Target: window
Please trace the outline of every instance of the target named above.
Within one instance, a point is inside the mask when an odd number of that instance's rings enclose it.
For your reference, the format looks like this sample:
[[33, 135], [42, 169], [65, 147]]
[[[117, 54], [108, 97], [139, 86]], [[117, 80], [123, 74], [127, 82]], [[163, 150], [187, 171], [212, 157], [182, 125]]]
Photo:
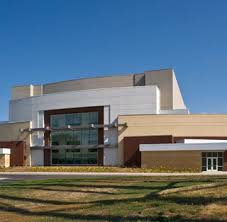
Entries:
[[90, 112], [89, 115], [89, 124], [98, 124], [98, 112]]
[[54, 128], [58, 128], [65, 127], [65, 115], [63, 114], [59, 114], [61, 115], [52, 115], [51, 118], [51, 127]]
[[52, 164], [57, 164], [61, 165], [68, 164], [97, 164], [97, 151], [99, 151], [95, 148], [84, 148], [80, 149], [76, 148], [66, 148], [52, 147]]
[[[89, 128], [85, 128], [77, 129], [79, 128], [72, 130], [68, 130], [60, 129], [60, 131], [55, 131], [51, 132], [52, 157], [52, 164], [97, 164], [97, 158], [98, 152], [97, 148], [89, 148], [90, 145], [98, 145], [98, 129]], [[51, 128], [64, 128], [69, 125], [74, 126], [83, 126], [91, 124], [98, 124], [98, 112], [85, 112], [83, 113], [57, 114], [51, 116]]]
[[88, 144], [98, 144], [98, 129], [89, 129], [89, 133]]
[[89, 151], [87, 152], [97, 152], [97, 148], [91, 148], [87, 150]]
[[51, 126], [52, 128], [56, 128], [67, 127], [68, 125], [75, 126], [85, 125], [92, 124], [98, 124], [98, 112], [86, 112], [84, 113], [77, 113], [65, 114], [61, 114], [51, 115]]
[[66, 114], [65, 117], [66, 118], [65, 125], [68, 126], [68, 125], [75, 126], [81, 125], [81, 113], [78, 113], [74, 114]]

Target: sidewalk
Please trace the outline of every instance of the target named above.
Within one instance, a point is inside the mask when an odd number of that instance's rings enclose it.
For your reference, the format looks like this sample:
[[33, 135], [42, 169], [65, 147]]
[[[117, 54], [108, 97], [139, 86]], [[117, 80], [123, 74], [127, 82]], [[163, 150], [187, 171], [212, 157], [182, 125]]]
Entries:
[[227, 176], [227, 171], [225, 172], [211, 172], [191, 173], [138, 173], [114, 172], [0, 172], [0, 176], [11, 175], [20, 176], [18, 175], [25, 176], [30, 176], [28, 175], [35, 176], [81, 176], [137, 176], [163, 176], [223, 176]]

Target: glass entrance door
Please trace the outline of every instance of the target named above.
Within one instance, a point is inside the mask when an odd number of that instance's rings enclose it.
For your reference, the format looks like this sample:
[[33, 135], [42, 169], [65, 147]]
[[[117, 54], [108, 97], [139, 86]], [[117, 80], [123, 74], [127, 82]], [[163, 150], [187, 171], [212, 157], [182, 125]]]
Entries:
[[207, 157], [207, 171], [217, 171], [218, 168], [217, 164], [218, 166], [218, 161], [217, 157]]
[[202, 152], [202, 171], [223, 171], [223, 169], [224, 157], [223, 152]]

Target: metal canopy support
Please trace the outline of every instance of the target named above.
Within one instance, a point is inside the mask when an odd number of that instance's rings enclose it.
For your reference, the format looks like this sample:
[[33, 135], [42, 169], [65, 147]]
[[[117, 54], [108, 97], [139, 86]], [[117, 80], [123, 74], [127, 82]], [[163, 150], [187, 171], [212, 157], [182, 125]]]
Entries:
[[108, 128], [126, 127], [127, 127], [127, 123], [120, 124], [116, 123], [113, 124], [103, 124], [105, 125], [99, 124], [92, 124], [80, 126], [76, 126], [68, 125], [67, 127], [55, 128], [46, 127], [44, 128], [30, 128], [20, 129], [20, 131], [21, 133], [26, 132], [31, 132], [29, 133], [40, 131], [44, 131], [42, 132], [49, 131], [53, 131], [51, 132], [58, 131], [72, 130], [87, 129], [91, 129]]

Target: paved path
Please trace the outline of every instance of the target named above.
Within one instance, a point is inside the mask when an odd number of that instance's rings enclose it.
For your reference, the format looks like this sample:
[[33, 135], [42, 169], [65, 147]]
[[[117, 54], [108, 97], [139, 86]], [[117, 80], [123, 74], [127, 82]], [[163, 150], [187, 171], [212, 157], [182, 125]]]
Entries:
[[0, 178], [0, 182], [2, 180], [6, 180], [10, 178], [4, 177], [2, 178]]
[[167, 177], [174, 176], [226, 176], [227, 178], [227, 172], [216, 172], [188, 173], [110, 173], [104, 172], [100, 173], [92, 172], [0, 172], [0, 183], [3, 182], [9, 181], [26, 180], [30, 180], [51, 179], [65, 179], [69, 178], [86, 177], [106, 177], [119, 176], [126, 177], [124, 176], [143, 177], [152, 177], [169, 176]]

